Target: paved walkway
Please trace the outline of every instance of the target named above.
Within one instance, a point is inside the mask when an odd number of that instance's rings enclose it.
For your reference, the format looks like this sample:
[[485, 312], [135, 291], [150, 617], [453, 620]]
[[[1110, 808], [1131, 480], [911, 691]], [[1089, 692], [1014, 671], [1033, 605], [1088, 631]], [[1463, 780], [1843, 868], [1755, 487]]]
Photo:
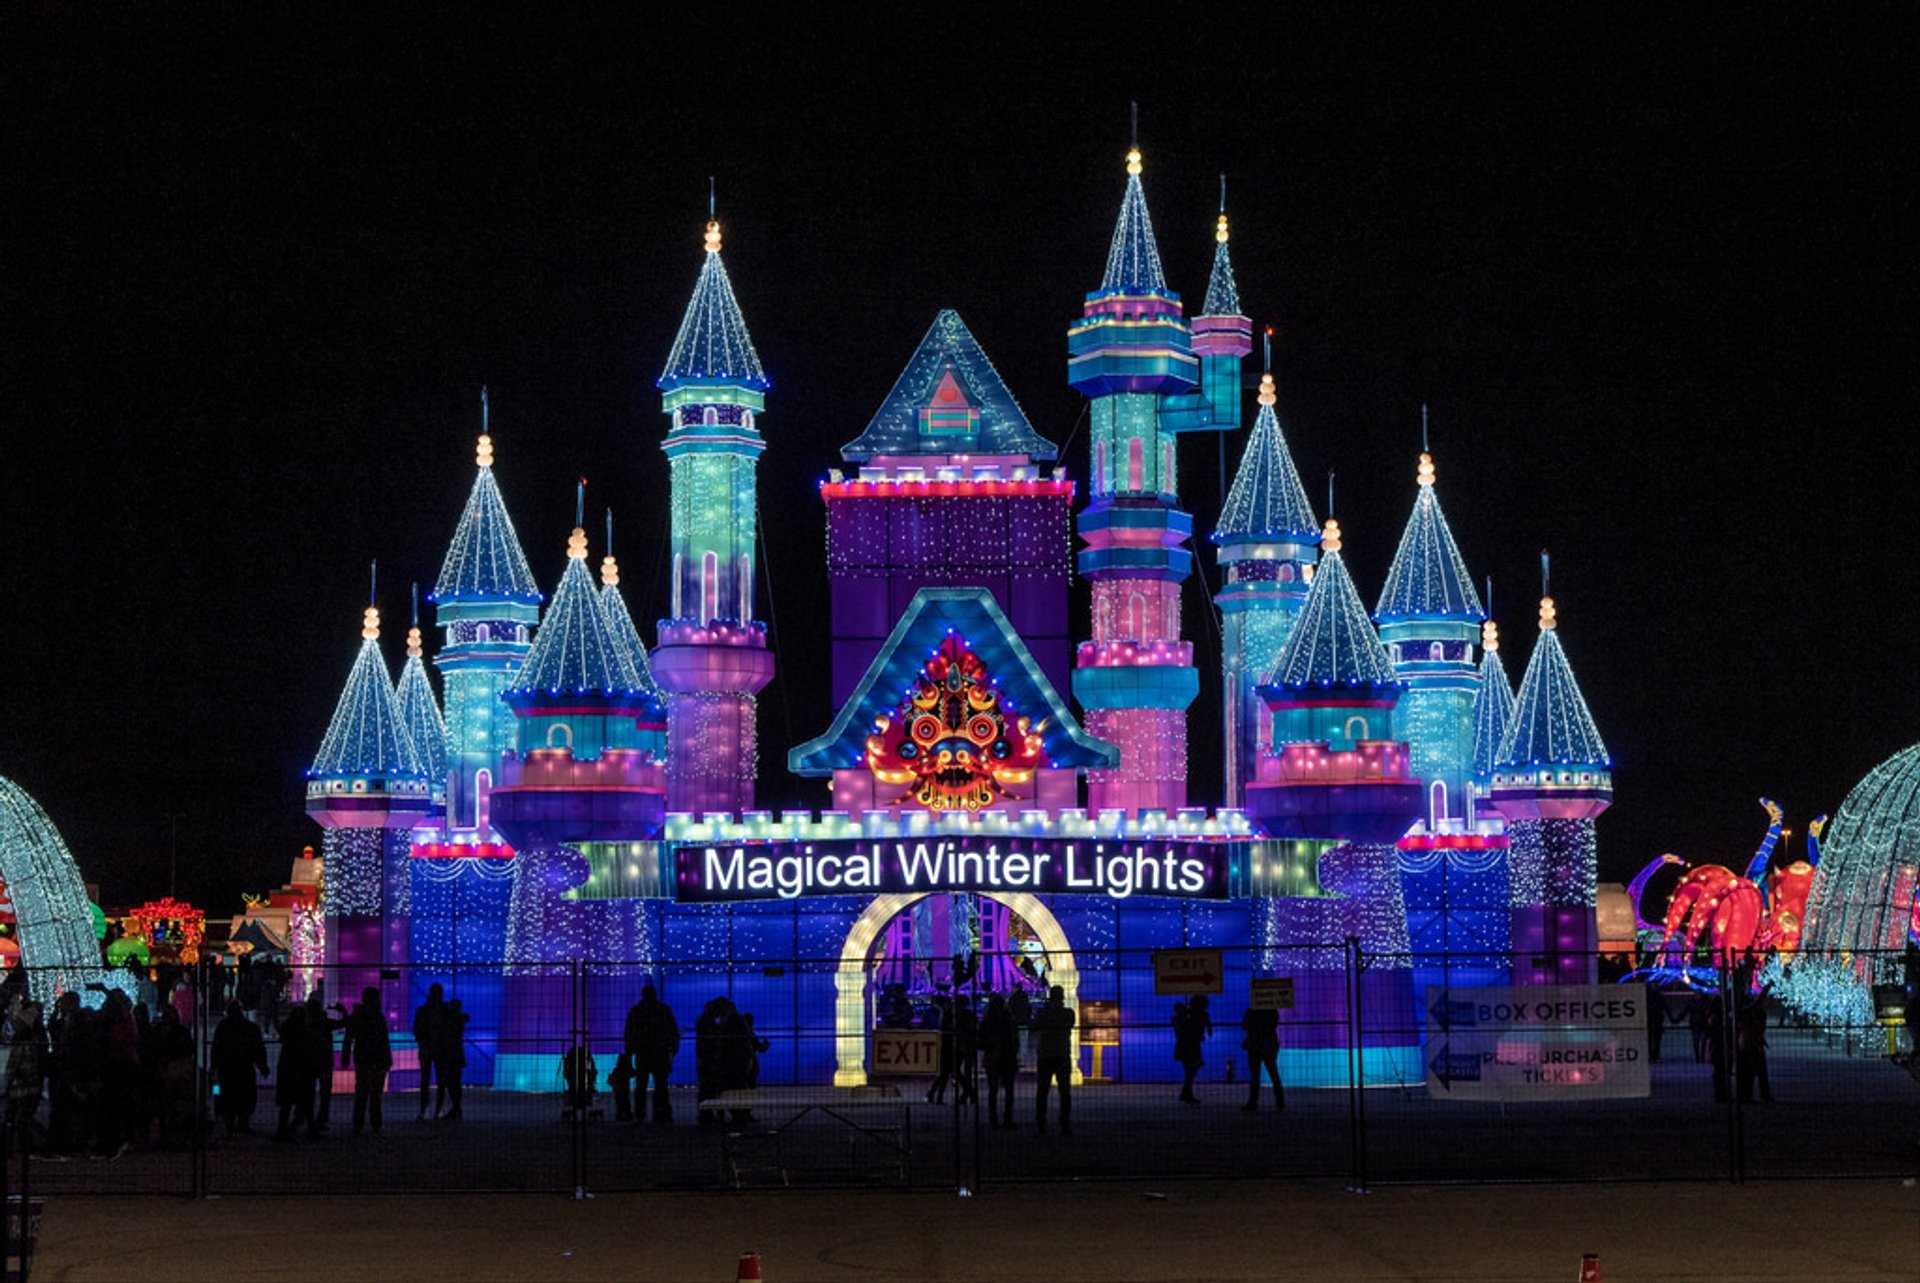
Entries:
[[1112, 1283], [1144, 1281], [1306, 1280], [1573, 1281], [1583, 1252], [1599, 1252], [1606, 1283], [1646, 1280], [1895, 1280], [1912, 1283], [1920, 1266], [1920, 1193], [1909, 1180], [1868, 1181], [1398, 1188], [1355, 1197], [1330, 1185], [1265, 1182], [1000, 1186], [983, 1195], [830, 1192], [610, 1195], [585, 1202], [535, 1195], [251, 1197], [192, 1202], [159, 1197], [66, 1197], [49, 1200], [35, 1281], [128, 1279], [157, 1283], [268, 1279], [293, 1283], [362, 1280], [660, 1280], [731, 1283], [740, 1250], [759, 1251], [767, 1283], [850, 1281]]

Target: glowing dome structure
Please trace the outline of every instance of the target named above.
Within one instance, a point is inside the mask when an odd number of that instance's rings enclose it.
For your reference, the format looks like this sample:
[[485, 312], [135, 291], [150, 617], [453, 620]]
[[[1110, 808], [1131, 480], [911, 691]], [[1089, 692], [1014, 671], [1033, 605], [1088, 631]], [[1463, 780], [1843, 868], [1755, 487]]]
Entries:
[[92, 926], [92, 911], [78, 867], [47, 812], [26, 792], [6, 777], [0, 777], [0, 872], [14, 905], [22, 964], [29, 969], [30, 989], [34, 999], [50, 1007], [58, 994], [105, 978]]
[[1810, 899], [1799, 962], [1787, 987], [1790, 999], [1825, 1024], [1853, 1025], [1872, 1018], [1871, 985], [1899, 979], [1900, 951], [1920, 929], [1917, 873], [1920, 869], [1920, 743], [1894, 755], [1868, 773], [1849, 793], [1828, 832]]

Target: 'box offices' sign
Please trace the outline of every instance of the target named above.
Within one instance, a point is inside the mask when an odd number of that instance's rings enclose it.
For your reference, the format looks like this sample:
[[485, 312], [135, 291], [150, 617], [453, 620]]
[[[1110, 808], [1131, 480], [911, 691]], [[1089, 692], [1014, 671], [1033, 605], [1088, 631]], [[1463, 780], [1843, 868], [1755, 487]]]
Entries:
[[675, 849], [675, 894], [683, 902], [712, 902], [794, 898], [818, 895], [952, 891], [1103, 894], [1114, 899], [1151, 895], [1204, 899], [1229, 898], [1229, 844], [1177, 841], [1058, 839], [973, 836], [871, 839], [816, 842], [680, 846]]

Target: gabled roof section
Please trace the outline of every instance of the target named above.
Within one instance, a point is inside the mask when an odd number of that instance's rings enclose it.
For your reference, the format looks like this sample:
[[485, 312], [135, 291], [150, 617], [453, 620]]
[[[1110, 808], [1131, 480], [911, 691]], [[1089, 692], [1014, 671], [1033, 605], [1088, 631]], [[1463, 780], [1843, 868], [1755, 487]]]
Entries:
[[798, 776], [823, 776], [860, 765], [877, 715], [892, 713], [915, 678], [950, 632], [962, 637], [988, 669], [1011, 712], [1030, 718], [1042, 738], [1049, 765], [1060, 769], [1111, 769], [1119, 764], [1119, 749], [1084, 732], [987, 589], [927, 588], [918, 591], [825, 735], [790, 750], [789, 769]]
[[308, 772], [308, 776], [371, 776], [427, 778], [425, 769], [404, 723], [393, 685], [377, 642], [377, 628], [370, 627], [351, 669], [318, 752]]
[[533, 694], [622, 694], [642, 689], [626, 651], [614, 641], [584, 560], [584, 536], [576, 532], [575, 543], [581, 550], [581, 556], [570, 555], [565, 572], [537, 632], [523, 667], [515, 674], [507, 691]]
[[603, 583], [598, 591], [598, 602], [611, 638], [625, 653], [640, 687], [665, 704], [665, 693], [653, 676], [644, 643], [616, 583]]
[[1474, 703], [1473, 776], [1484, 780], [1491, 776], [1506, 731], [1511, 722], [1515, 705], [1514, 695], [1499, 649], [1484, 650], [1479, 670], [1480, 684]]
[[1420, 486], [1416, 502], [1387, 575], [1374, 619], [1381, 621], [1412, 617], [1479, 621], [1486, 616], [1439, 503], [1435, 487], [1429, 482]]
[[1498, 753], [1496, 766], [1523, 768], [1544, 764], [1603, 767], [1610, 766], [1610, 758], [1553, 628], [1542, 629], [1524, 675], [1509, 726]]
[[440, 787], [444, 787], [448, 759], [444, 719], [421, 656], [410, 653], [402, 671], [396, 693], [399, 715], [428, 779]]
[[1335, 687], [1364, 688], [1400, 685], [1389, 654], [1366, 613], [1334, 539], [1328, 539], [1300, 615], [1268, 684], [1301, 691]]
[[1231, 265], [1228, 243], [1225, 239], [1218, 239], [1201, 314], [1211, 316], [1241, 315], [1236, 283]]
[[481, 465], [429, 600], [440, 602], [495, 599], [534, 604], [543, 599], [495, 482], [491, 465]]
[[[1100, 292], [1129, 294], [1168, 293], [1141, 181], [1137, 171], [1129, 175], [1104, 274]], [[1133, 153], [1130, 168], [1138, 170], [1137, 153]]]
[[1217, 543], [1254, 542], [1276, 538], [1298, 542], [1317, 542], [1320, 531], [1272, 404], [1261, 405], [1220, 516], [1220, 522], [1212, 538]]
[[718, 247], [717, 232], [709, 231], [709, 249], [657, 387], [664, 392], [687, 383], [736, 384], [763, 392], [770, 386], [750, 338]]
[[[1038, 435], [988, 357], [956, 311], [945, 308], [939, 312], [892, 389], [860, 437], [841, 449], [846, 460], [859, 461], [881, 455], [946, 454], [960, 453], [1024, 455], [1037, 459], [1054, 459], [1058, 453], [1054, 445]], [[950, 374], [978, 414], [976, 428], [970, 433], [924, 431], [924, 411], [932, 405], [942, 382]]]

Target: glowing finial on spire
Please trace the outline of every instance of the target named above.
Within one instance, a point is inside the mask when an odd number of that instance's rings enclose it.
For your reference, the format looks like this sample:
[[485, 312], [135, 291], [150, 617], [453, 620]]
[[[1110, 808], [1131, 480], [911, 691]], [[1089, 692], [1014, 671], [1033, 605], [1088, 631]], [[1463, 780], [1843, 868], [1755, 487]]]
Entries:
[[407, 647], [406, 652], [409, 658], [421, 658], [424, 654], [421, 631], [417, 626], [410, 628], [407, 637]]
[[363, 620], [362, 637], [367, 640], [377, 640], [380, 635], [379, 609], [374, 606], [367, 606], [363, 612]]
[[1500, 647], [1497, 623], [1489, 618], [1482, 623], [1482, 632], [1481, 643], [1483, 651], [1496, 652]]
[[1278, 401], [1273, 376], [1269, 372], [1262, 375], [1257, 398], [1258, 404], [1264, 407], [1270, 407]]
[[710, 254], [716, 254], [721, 251], [722, 243], [720, 225], [717, 220], [711, 220], [707, 223], [704, 237], [705, 251]]
[[1334, 518], [1329, 518], [1324, 524], [1321, 548], [1324, 553], [1336, 553], [1340, 551], [1343, 545], [1339, 523]]
[[1436, 471], [1432, 456], [1424, 450], [1419, 456], [1419, 461], [1417, 471], [1417, 484], [1423, 487], [1432, 487], [1435, 483]]
[[476, 464], [482, 468], [491, 468], [494, 461], [492, 444], [489, 432], [489, 405], [487, 388], [483, 385], [481, 392], [482, 430], [477, 442], [476, 453]]
[[606, 552], [601, 565], [601, 581], [604, 586], [618, 586], [619, 578], [617, 562], [612, 552], [612, 516], [611, 507], [606, 510]]
[[1550, 593], [1550, 560], [1548, 551], [1543, 549], [1541, 553], [1542, 585], [1542, 596], [1540, 610], [1540, 627], [1542, 631], [1552, 631], [1556, 626], [1557, 611]]
[[1557, 627], [1557, 613], [1553, 599], [1549, 596], [1544, 596], [1541, 600], [1539, 616], [1539, 625], [1542, 631], [1551, 631]]

